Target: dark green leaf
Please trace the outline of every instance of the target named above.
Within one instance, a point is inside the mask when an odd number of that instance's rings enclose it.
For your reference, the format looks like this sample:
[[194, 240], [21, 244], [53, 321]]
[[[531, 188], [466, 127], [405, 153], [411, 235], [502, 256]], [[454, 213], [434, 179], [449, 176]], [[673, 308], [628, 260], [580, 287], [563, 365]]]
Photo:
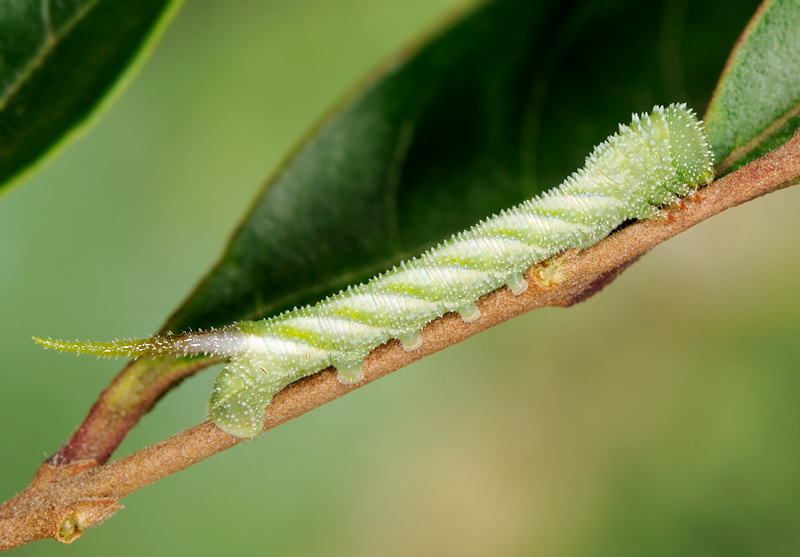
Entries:
[[791, 137], [800, 125], [800, 32], [800, 4], [795, 0], [772, 0], [765, 3], [751, 21], [733, 52], [716, 90], [706, 116], [708, 132], [721, 172], [729, 172], [759, 157], [782, 144]]
[[0, 188], [4, 187], [61, 143], [76, 127], [85, 121], [142, 56], [180, 4], [179, 0], [144, 0], [133, 2], [110, 0], [65, 0], [46, 2], [38, 0], [3, 0], [0, 4]]
[[755, 7], [754, 1], [723, 4], [708, 0], [694, 3], [617, 1], [606, 2], [502, 0], [484, 6], [436, 36], [409, 59], [395, 65], [338, 109], [310, 136], [269, 183], [216, 266], [164, 328], [174, 330], [222, 325], [238, 320], [260, 318], [324, 296], [368, 277], [505, 207], [557, 185], [571, 171], [580, 166], [593, 145], [614, 131], [618, 122], [628, 121], [632, 112], [650, 110], [654, 104], [682, 101], [701, 109], [708, 99], [731, 45]]

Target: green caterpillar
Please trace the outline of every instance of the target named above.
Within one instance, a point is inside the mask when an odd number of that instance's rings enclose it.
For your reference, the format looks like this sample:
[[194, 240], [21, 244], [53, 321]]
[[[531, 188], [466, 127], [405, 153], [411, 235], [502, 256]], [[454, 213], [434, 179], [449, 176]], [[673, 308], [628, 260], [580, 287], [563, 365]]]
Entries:
[[652, 218], [660, 215], [660, 208], [713, 179], [713, 158], [702, 125], [684, 103], [665, 107], [656, 106], [650, 114], [634, 115], [630, 126], [620, 125], [619, 131], [595, 148], [583, 169], [572, 174], [561, 186], [487, 219], [420, 255], [364, 283], [347, 289], [312, 306], [303, 307], [264, 320], [239, 322], [222, 329], [103, 343], [34, 339], [48, 348], [106, 356], [135, 356], [165, 354], [188, 355], [208, 354], [229, 357], [229, 361], [216, 380], [209, 403], [209, 414], [218, 427], [233, 435], [249, 439], [261, 432], [265, 408], [276, 393], [296, 380], [333, 365], [343, 383], [359, 382], [363, 358], [374, 348], [396, 337], [408, 351], [420, 346], [420, 328], [449, 312], [457, 312], [466, 322], [480, 318], [475, 302], [482, 296], [506, 285], [516, 296], [528, 289], [524, 274], [534, 264], [571, 248], [584, 248], [598, 242], [627, 220]]

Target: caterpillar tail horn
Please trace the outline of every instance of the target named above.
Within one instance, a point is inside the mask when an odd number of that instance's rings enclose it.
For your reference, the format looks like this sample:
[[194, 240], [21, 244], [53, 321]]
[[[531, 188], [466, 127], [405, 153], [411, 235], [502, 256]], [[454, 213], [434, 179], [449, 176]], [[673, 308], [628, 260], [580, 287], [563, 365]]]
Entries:
[[54, 349], [59, 351], [80, 354], [88, 354], [105, 357], [136, 357], [144, 355], [153, 355], [171, 353], [175, 353], [175, 340], [170, 337], [157, 337], [146, 339], [128, 339], [109, 342], [87, 342], [58, 340], [33, 337], [34, 342], [43, 346], [48, 349]]
[[128, 339], [109, 342], [86, 342], [57, 340], [34, 337], [33, 340], [46, 348], [81, 354], [90, 354], [105, 357], [129, 357], [133, 358], [146, 355], [156, 356], [169, 354], [179, 356], [209, 355], [228, 356], [241, 352], [247, 343], [247, 337], [236, 324], [227, 328], [177, 334], [166, 334], [144, 339]]

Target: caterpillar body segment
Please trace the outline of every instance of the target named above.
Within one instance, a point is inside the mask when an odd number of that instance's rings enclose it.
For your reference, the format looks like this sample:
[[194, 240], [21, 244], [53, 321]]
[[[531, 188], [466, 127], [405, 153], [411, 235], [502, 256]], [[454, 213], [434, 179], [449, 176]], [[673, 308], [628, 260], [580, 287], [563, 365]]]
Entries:
[[361, 379], [361, 362], [373, 348], [395, 337], [410, 351], [420, 345], [420, 331], [427, 323], [452, 311], [468, 321], [480, 318], [475, 302], [484, 295], [506, 285], [517, 296], [528, 288], [523, 275], [531, 266], [571, 248], [583, 249], [601, 240], [627, 220], [658, 217], [662, 207], [713, 179], [713, 158], [702, 125], [683, 103], [668, 107], [655, 107], [651, 114], [634, 115], [633, 120], [594, 149], [583, 168], [570, 175], [559, 187], [486, 219], [415, 258], [404, 262], [363, 284], [353, 286], [321, 302], [256, 322], [242, 322], [217, 330], [109, 343], [74, 343], [36, 339], [43, 345], [61, 350], [107, 356], [134, 357], [147, 354], [211, 354], [230, 357], [216, 381], [209, 404], [209, 415], [220, 428], [238, 437], [250, 438], [261, 432], [266, 404], [286, 385], [329, 366], [336, 367], [340, 381], [353, 384]]

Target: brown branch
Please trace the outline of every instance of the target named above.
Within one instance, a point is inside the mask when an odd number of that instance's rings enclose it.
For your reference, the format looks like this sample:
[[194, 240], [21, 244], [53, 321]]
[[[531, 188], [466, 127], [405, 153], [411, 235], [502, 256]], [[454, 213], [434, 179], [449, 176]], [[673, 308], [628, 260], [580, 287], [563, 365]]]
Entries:
[[[531, 286], [522, 296], [513, 296], [505, 287], [478, 300], [482, 318], [467, 324], [452, 314], [426, 325], [422, 333], [423, 345], [414, 352], [405, 352], [396, 340], [375, 349], [366, 359], [364, 385], [415, 361], [520, 314], [542, 306], [568, 306], [593, 295], [654, 246], [720, 212], [785, 186], [800, 176], [800, 133], [782, 147], [701, 190], [697, 196], [671, 209], [667, 219], [639, 222], [627, 227], [594, 246], [581, 252], [572, 251], [542, 265], [534, 266], [526, 275]], [[100, 466], [98, 456], [82, 462], [70, 457], [60, 461], [52, 458], [43, 464], [26, 490], [0, 506], [0, 551], [49, 536], [67, 543], [77, 538], [85, 528], [97, 524], [115, 512], [120, 498], [241, 442], [206, 422], [134, 454]], [[341, 385], [330, 368], [291, 385], [277, 395], [265, 412], [264, 432], [357, 388]], [[194, 370], [188, 367], [167, 379], [157, 373], [151, 385], [173, 380]], [[98, 419], [109, 409], [97, 410]]]

